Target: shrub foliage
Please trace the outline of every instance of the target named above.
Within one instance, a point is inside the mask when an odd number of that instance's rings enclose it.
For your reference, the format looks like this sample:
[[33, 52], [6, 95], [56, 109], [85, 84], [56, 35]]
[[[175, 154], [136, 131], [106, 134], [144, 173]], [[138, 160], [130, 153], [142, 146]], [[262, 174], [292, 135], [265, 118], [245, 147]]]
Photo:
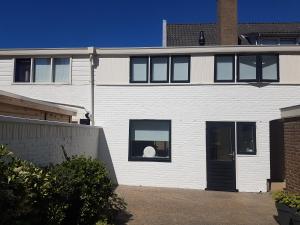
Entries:
[[300, 211], [300, 195], [294, 194], [295, 193], [290, 193], [286, 191], [278, 191], [273, 194], [273, 199], [274, 197], [275, 202], [284, 204], [291, 208], [296, 208], [299, 213]]
[[47, 168], [40, 168], [29, 162], [16, 158], [3, 144], [0, 148], [0, 216], [2, 225], [36, 225], [40, 224], [51, 225], [92, 225], [97, 223], [97, 221], [107, 221], [111, 223], [118, 212], [125, 209], [126, 205], [114, 192], [114, 186], [110, 179], [106, 170], [102, 163], [97, 160], [80, 156], [66, 157], [67, 160], [60, 164]]

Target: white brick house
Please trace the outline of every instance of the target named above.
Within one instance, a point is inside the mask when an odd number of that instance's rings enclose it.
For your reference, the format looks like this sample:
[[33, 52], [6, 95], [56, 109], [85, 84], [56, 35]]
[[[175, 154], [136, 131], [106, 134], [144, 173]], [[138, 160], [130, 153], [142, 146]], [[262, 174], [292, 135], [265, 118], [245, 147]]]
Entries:
[[[103, 160], [111, 160], [113, 167], [112, 171], [120, 184], [221, 190], [234, 190], [254, 192], [267, 191], [267, 181], [270, 177], [270, 121], [280, 119], [280, 108], [300, 104], [300, 46], [230, 46], [221, 47], [168, 48], [80, 49], [5, 50], [0, 51], [0, 89], [39, 99], [64, 103], [82, 105], [93, 113], [95, 125], [103, 126], [105, 137], [100, 142], [105, 143], [102, 150], [108, 152], [109, 156]], [[25, 61], [30, 69], [30, 76], [25, 79], [21, 74], [17, 59], [30, 59], [30, 63]], [[56, 58], [71, 58], [60, 67], [56, 65]], [[56, 83], [56, 76], [62, 76], [65, 82]], [[67, 71], [67, 77], [56, 71]], [[43, 74], [50, 70], [47, 78]], [[37, 58], [46, 58], [51, 60], [41, 60]]]

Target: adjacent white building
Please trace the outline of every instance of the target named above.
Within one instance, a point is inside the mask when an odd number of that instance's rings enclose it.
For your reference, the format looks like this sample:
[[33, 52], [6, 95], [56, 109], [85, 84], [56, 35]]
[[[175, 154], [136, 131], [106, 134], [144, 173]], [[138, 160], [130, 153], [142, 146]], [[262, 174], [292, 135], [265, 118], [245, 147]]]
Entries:
[[106, 156], [103, 160], [110, 165], [110, 169], [119, 184], [202, 189], [258, 192], [267, 190], [267, 182], [270, 178], [271, 169], [270, 164], [270, 122], [281, 118], [280, 109], [300, 103], [300, 46], [221, 46], [216, 47], [148, 48], [98, 49], [91, 48], [73, 49], [50, 49], [0, 50], [0, 89], [44, 100], [84, 106], [91, 113], [94, 124], [103, 127], [104, 135], [101, 139], [102, 149]]

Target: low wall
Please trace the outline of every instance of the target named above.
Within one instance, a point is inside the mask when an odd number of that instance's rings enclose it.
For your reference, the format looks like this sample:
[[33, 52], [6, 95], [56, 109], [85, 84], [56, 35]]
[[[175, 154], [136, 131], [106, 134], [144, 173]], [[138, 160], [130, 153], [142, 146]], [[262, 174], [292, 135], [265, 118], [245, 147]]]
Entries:
[[56, 122], [44, 121], [32, 119], [25, 119], [12, 117], [0, 116], [0, 144], [8, 145], [8, 148], [21, 158], [42, 166], [47, 165], [50, 163], [56, 164], [64, 160], [62, 147], [63, 145], [68, 155], [83, 154], [96, 158], [100, 158], [100, 130], [102, 133], [102, 128], [75, 124]]
[[285, 162], [285, 167], [286, 175], [285, 173], [286, 181], [286, 186], [288, 191], [294, 192], [300, 194], [300, 117], [296, 118], [286, 119], [284, 122], [284, 140]]

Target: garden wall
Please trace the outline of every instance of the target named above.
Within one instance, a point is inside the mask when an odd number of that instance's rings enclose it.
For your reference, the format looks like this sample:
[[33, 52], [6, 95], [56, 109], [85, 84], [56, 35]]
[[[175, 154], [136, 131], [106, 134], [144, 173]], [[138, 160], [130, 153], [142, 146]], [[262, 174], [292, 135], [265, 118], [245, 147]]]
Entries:
[[300, 195], [300, 117], [296, 118], [285, 119], [284, 122], [284, 146], [285, 156], [286, 186], [287, 190], [292, 192], [299, 193]]
[[62, 147], [63, 145], [68, 155], [83, 154], [96, 158], [100, 158], [100, 140], [99, 135], [103, 132], [102, 128], [75, 124], [56, 122], [44, 121], [32, 119], [25, 119], [12, 117], [0, 116], [0, 144], [8, 145], [8, 148], [21, 158], [43, 166], [51, 163], [55, 164], [64, 160], [64, 158], [61, 145]]

